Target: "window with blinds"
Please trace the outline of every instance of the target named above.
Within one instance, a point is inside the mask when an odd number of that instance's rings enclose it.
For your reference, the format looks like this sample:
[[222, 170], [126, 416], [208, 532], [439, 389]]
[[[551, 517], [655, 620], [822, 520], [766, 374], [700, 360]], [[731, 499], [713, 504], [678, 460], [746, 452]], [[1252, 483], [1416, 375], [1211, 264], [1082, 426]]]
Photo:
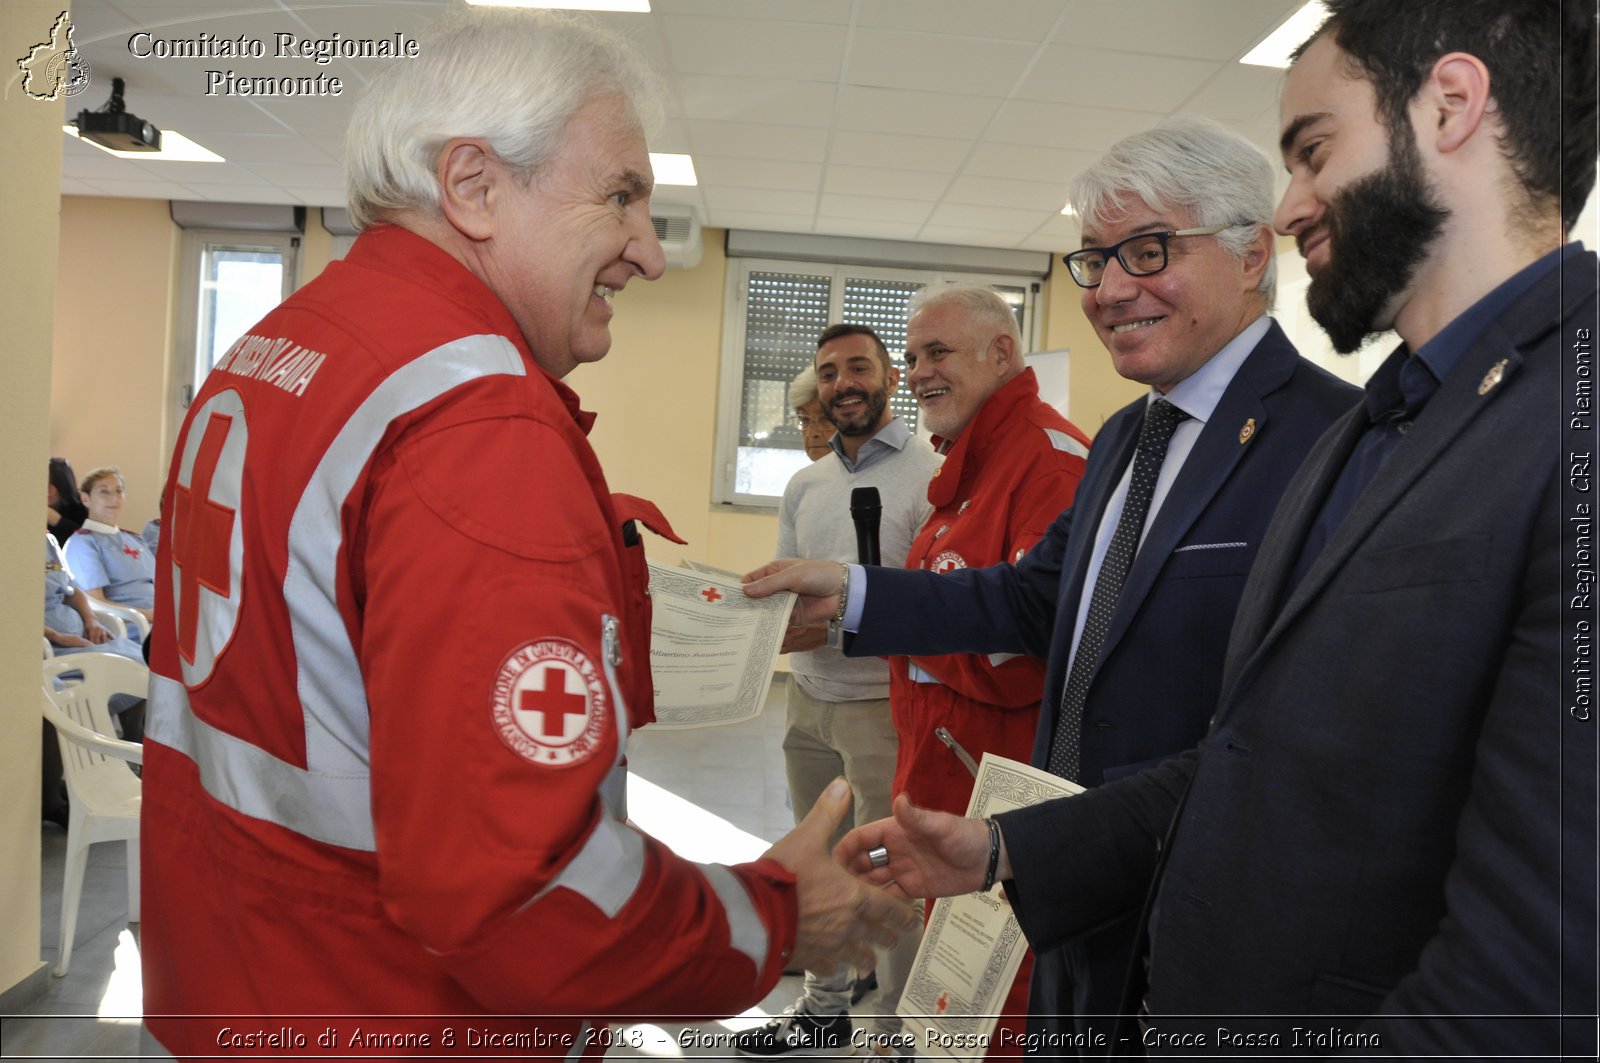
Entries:
[[[809, 463], [788, 400], [788, 385], [802, 369], [813, 364], [816, 338], [829, 324], [841, 322], [866, 325], [878, 333], [902, 374], [906, 335], [905, 305], [924, 284], [958, 280], [990, 284], [1015, 307], [1023, 336], [1027, 336], [1032, 303], [1031, 283], [1023, 278], [750, 259], [730, 260], [722, 390], [713, 499], [719, 503], [776, 506], [791, 475]], [[903, 384], [891, 400], [891, 409], [916, 431], [919, 410]]]

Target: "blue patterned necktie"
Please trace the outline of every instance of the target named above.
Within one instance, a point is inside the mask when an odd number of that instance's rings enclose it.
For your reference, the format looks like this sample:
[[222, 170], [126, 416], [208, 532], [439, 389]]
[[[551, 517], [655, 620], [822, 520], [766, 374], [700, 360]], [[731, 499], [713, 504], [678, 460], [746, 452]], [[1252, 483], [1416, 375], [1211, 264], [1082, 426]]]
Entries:
[[1188, 415], [1160, 397], [1148, 407], [1133, 460], [1131, 480], [1119, 520], [1096, 580], [1085, 622], [1064, 692], [1049, 755], [1048, 770], [1053, 774], [1079, 783], [1081, 728], [1086, 698], [1113, 612], [1139, 544], [1160, 469], [1175, 428]]

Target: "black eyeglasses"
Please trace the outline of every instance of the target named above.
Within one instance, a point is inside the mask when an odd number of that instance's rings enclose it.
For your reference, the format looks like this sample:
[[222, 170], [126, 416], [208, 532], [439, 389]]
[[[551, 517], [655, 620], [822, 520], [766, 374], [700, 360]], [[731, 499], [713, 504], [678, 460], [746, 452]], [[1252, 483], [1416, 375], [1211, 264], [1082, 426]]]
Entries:
[[1113, 256], [1128, 274], [1146, 277], [1160, 272], [1168, 265], [1168, 242], [1173, 238], [1213, 235], [1230, 228], [1254, 225], [1254, 222], [1235, 222], [1206, 227], [1138, 234], [1109, 247], [1085, 248], [1064, 255], [1063, 259], [1073, 279], [1080, 287], [1093, 288], [1100, 285], [1107, 265]]

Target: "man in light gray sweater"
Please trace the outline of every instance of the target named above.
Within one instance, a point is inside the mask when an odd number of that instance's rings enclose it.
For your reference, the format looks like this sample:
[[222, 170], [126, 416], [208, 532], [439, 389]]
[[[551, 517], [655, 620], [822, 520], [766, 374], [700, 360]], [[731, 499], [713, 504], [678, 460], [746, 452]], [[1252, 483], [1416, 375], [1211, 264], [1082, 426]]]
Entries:
[[[822, 412], [837, 429], [829, 453], [791, 477], [781, 504], [777, 556], [855, 562], [858, 551], [849, 509], [854, 488], [877, 487], [882, 501], [880, 553], [886, 564], [900, 564], [931, 509], [926, 487], [942, 459], [889, 410], [889, 398], [899, 385], [899, 374], [877, 334], [862, 325], [836, 324], [819, 337], [815, 366]], [[792, 629], [783, 649], [791, 655], [784, 747], [791, 802], [798, 821], [835, 777], [846, 776], [854, 796], [854, 822], [861, 824], [889, 814], [898, 740], [890, 714], [888, 665], [882, 658], [846, 658], [840, 649], [828, 646], [826, 625]], [[806, 972], [803, 998], [783, 1015], [741, 1036], [736, 1044], [741, 1055], [763, 1058], [850, 1054], [848, 1049], [887, 1039], [899, 1027], [894, 1008], [919, 942], [919, 934], [904, 934], [895, 948], [879, 955], [877, 992], [863, 1001], [863, 1011], [878, 1015], [877, 1030], [854, 1035], [849, 1015], [852, 971]]]

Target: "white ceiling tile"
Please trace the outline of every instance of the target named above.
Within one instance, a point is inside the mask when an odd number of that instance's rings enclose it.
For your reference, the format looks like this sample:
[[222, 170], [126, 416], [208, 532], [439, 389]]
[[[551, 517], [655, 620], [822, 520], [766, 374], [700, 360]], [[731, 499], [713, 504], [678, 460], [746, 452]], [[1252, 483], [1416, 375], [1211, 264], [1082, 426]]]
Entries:
[[815, 232], [835, 235], [887, 239], [914, 240], [921, 229], [921, 223], [819, 216], [815, 224]]
[[813, 215], [818, 197], [815, 193], [753, 188], [725, 187], [707, 190], [706, 199], [712, 211], [729, 210], [758, 211], [776, 213]]
[[1032, 233], [1048, 215], [1046, 211], [1015, 209], [1004, 207], [947, 203], [937, 206], [929, 219], [930, 226], [948, 226], [989, 229], [999, 232], [1021, 235]]
[[821, 184], [823, 169], [820, 164], [791, 161], [779, 161], [711, 156], [696, 156], [695, 163], [697, 174], [702, 182], [718, 186], [741, 186], [794, 191], [817, 192]]
[[1060, 42], [1095, 49], [1111, 49], [1229, 61], [1239, 58], [1305, 0], [1135, 0], [1075, 0], [1071, 20], [1060, 36]]
[[309, 206], [345, 207], [347, 202], [342, 189], [329, 189], [325, 187], [302, 187], [288, 186], [283, 191], [294, 197], [297, 202]]
[[292, 198], [283, 189], [263, 184], [254, 185], [241, 183], [213, 184], [194, 182], [185, 186], [194, 194], [190, 198], [219, 202], [252, 203], [267, 203], [290, 202]]
[[1283, 84], [1284, 72], [1271, 68], [1229, 62], [1184, 102], [1181, 108], [1187, 112], [1202, 113], [1223, 121], [1251, 121], [1276, 118], [1278, 98]]
[[793, 215], [771, 214], [758, 211], [714, 210], [706, 224], [727, 229], [733, 228], [783, 232], [812, 232], [811, 215]]
[[976, 147], [963, 170], [964, 174], [979, 177], [997, 177], [1027, 180], [1068, 182], [1100, 157], [1096, 152], [1013, 144], [1004, 144], [983, 142]]
[[804, 127], [709, 121], [688, 121], [687, 125], [692, 153], [699, 154], [781, 160], [814, 161], [821, 159], [827, 149], [828, 131]]
[[1068, 6], [1060, 0], [1008, 0], [1003, 4], [962, 2], [930, 3], [926, 0], [861, 0], [856, 24], [861, 26], [1030, 42], [1044, 41]]
[[874, 196], [933, 202], [942, 198], [951, 181], [950, 175], [924, 171], [836, 165], [829, 165], [823, 181], [823, 191], [830, 193], [857, 196]]
[[727, 77], [707, 75], [682, 75], [676, 79], [682, 115], [687, 118], [732, 121], [777, 121], [787, 125], [826, 127], [832, 122], [837, 87], [831, 83], [748, 77]]
[[928, 218], [932, 204], [881, 197], [824, 194], [821, 198], [818, 214], [845, 219], [887, 220], [909, 223], [921, 223]]
[[1018, 98], [1078, 104], [1101, 104], [1121, 110], [1172, 112], [1219, 70], [1219, 62], [1055, 45], [1048, 48], [1015, 91]]
[[343, 172], [338, 166], [299, 165], [286, 163], [253, 162], [239, 166], [264, 183], [286, 186], [317, 187], [326, 186], [343, 187]]
[[1054, 236], [1069, 241], [1068, 246], [1079, 247], [1081, 240], [1081, 224], [1078, 218], [1072, 215], [1063, 215], [1058, 212], [1042, 223], [1036, 231], [1036, 234]]
[[192, 193], [185, 187], [176, 183], [152, 180], [121, 180], [97, 179], [94, 183], [103, 189], [107, 195], [118, 197], [160, 199], [182, 199], [193, 198]]
[[342, 136], [348, 124], [349, 113], [347, 106], [329, 105], [337, 101], [314, 97], [261, 97], [254, 100], [257, 107], [299, 134], [311, 136]]
[[[854, 31], [844, 80], [851, 84], [949, 93], [958, 88], [965, 94], [993, 97], [1008, 96], [1019, 73], [1037, 50], [1035, 44], [895, 30], [863, 28]], [[953, 69], [962, 71], [959, 79], [950, 76]]]
[[667, 42], [672, 69], [680, 74], [691, 73], [834, 82], [837, 77], [844, 54], [846, 32], [843, 26], [741, 19], [665, 16], [660, 19]]
[[144, 174], [133, 161], [110, 155], [103, 151], [63, 133], [62, 167], [64, 176], [92, 179], [103, 177], [114, 179], [143, 178]]
[[975, 138], [981, 134], [999, 107], [1002, 100], [992, 98], [847, 85], [840, 88], [836, 122], [840, 129], [959, 138]]
[[923, 228], [918, 239], [925, 242], [949, 244], [961, 246], [996, 247], [1006, 248], [1015, 246], [1023, 237], [1018, 234], [999, 232], [990, 229], [958, 226], [928, 225]]
[[804, 0], [803, 4], [790, 0], [739, 0], [731, 4], [726, 0], [652, 0], [652, 11], [659, 16], [701, 15], [716, 18], [733, 18], [781, 21], [813, 22], [844, 25], [851, 21], [853, 0]]
[[1066, 201], [1066, 181], [1046, 182], [968, 176], [958, 178], [951, 186], [944, 200], [950, 203], [976, 205], [996, 205], [1033, 211], [1059, 211]]
[[298, 137], [287, 133], [267, 134], [236, 134], [211, 132], [204, 135], [203, 145], [233, 163], [268, 162], [296, 163], [310, 165], [337, 165], [336, 160], [326, 155], [313, 138]]
[[1149, 127], [1167, 116], [1162, 113], [1122, 111], [1035, 101], [1011, 100], [1004, 104], [984, 138], [993, 142], [1088, 150], [1098, 155], [1122, 137]]
[[[1053, 255], [1066, 253], [1071, 247], [1071, 243], [1066, 243], [1058, 236], [1046, 234], [1035, 234], [1024, 238], [1016, 243], [1017, 248], [1025, 250], [1047, 252]], [[1059, 260], [1052, 265], [1060, 265]]]
[[971, 146], [969, 141], [943, 138], [868, 133], [853, 131], [838, 131], [833, 136], [829, 157], [831, 161], [855, 165], [896, 169], [917, 169], [946, 174], [956, 173]]
[[226, 184], [236, 182], [247, 184], [275, 184], [257, 176], [242, 168], [226, 163], [168, 162], [141, 161], [137, 163], [143, 177], [168, 180], [188, 186], [193, 182], [203, 182], [209, 184]]

